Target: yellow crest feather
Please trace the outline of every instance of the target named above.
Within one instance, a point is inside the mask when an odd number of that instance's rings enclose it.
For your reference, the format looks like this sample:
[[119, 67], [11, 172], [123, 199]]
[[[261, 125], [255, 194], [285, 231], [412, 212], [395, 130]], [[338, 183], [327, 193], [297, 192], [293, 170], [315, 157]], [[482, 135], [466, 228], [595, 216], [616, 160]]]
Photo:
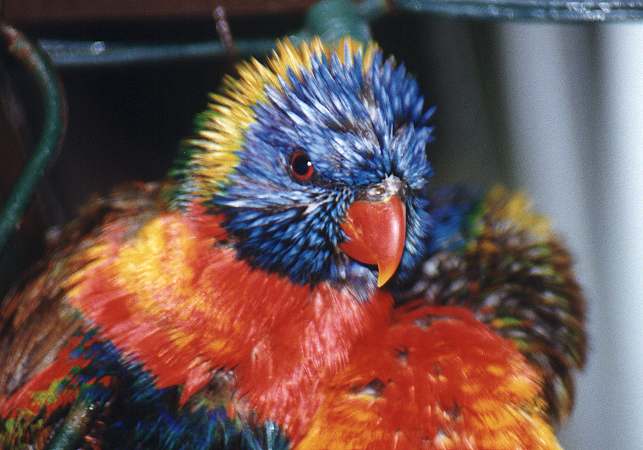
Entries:
[[220, 189], [236, 166], [239, 159], [237, 153], [242, 147], [246, 130], [255, 120], [253, 105], [266, 100], [266, 88], [271, 87], [282, 91], [282, 83], [288, 84], [288, 74], [290, 70], [299, 78], [303, 71], [311, 71], [313, 59], [325, 54], [329, 58], [334, 52], [342, 62], [352, 61], [353, 55], [362, 52], [364, 72], [370, 68], [374, 54], [378, 47], [375, 43], [370, 43], [365, 47], [360, 43], [348, 37], [341, 39], [336, 45], [328, 46], [316, 37], [309, 41], [296, 46], [287, 38], [277, 42], [276, 48], [264, 65], [254, 58], [241, 63], [237, 66], [238, 77], [225, 76], [220, 93], [211, 94], [208, 108], [195, 138], [189, 140], [185, 143], [193, 150], [190, 163], [191, 170], [189, 184], [191, 193], [202, 198], [208, 198]]

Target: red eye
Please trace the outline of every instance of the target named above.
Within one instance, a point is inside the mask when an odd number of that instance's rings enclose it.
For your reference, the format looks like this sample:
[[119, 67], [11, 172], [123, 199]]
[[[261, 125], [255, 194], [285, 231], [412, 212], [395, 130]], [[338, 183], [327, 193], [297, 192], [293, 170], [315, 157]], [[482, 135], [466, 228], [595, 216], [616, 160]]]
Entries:
[[293, 177], [298, 181], [302, 182], [309, 181], [312, 177], [314, 173], [314, 167], [308, 156], [306, 152], [302, 150], [297, 150], [291, 155], [290, 160], [290, 170]]

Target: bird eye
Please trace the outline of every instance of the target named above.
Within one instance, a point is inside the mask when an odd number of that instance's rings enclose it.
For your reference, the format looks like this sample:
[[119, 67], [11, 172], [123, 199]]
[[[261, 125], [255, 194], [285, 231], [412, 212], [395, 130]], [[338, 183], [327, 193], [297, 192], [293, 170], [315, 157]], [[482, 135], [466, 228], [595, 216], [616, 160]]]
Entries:
[[297, 150], [291, 155], [290, 160], [290, 171], [292, 176], [298, 181], [302, 182], [309, 181], [312, 177], [314, 173], [314, 167], [308, 156], [306, 152], [302, 150]]

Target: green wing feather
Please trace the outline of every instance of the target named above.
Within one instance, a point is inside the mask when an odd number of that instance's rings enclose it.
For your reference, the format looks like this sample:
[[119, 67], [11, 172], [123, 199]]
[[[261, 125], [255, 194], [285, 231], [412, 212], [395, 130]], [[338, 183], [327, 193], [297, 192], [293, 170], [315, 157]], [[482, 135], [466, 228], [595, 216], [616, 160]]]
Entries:
[[415, 284], [399, 296], [403, 300], [421, 297], [435, 305], [458, 305], [471, 309], [481, 321], [487, 324], [502, 336], [515, 342], [518, 348], [542, 373], [545, 381], [544, 392], [552, 421], [559, 422], [569, 415], [574, 399], [573, 370], [583, 367], [586, 357], [585, 302], [572, 269], [572, 261], [568, 251], [552, 232], [546, 220], [532, 211], [526, 198], [521, 194], [512, 194], [501, 188], [493, 188], [483, 199], [472, 203], [456, 233], [460, 235], [461, 245], [440, 247], [427, 259]]

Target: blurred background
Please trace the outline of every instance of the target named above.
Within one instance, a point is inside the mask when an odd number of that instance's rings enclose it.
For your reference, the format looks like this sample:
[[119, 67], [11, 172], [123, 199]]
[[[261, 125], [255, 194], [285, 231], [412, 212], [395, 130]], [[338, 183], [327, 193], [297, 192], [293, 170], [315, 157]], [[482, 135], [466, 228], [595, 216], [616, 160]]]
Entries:
[[[435, 184], [461, 182], [483, 188], [499, 183], [528, 192], [539, 210], [547, 214], [575, 256], [577, 271], [589, 301], [590, 358], [586, 370], [578, 376], [577, 409], [559, 434], [566, 449], [643, 449], [643, 139], [643, 21], [600, 23], [597, 19], [559, 22], [560, 17], [545, 16], [543, 20], [487, 20], [494, 12], [437, 15], [399, 10], [373, 20], [371, 32], [386, 52], [394, 54], [417, 75], [429, 104], [436, 105], [436, 142], [427, 149], [435, 165]], [[230, 70], [236, 56], [204, 52], [170, 57], [100, 59], [110, 45], [169, 46], [194, 42], [219, 42], [208, 2], [85, 2], [24, 0], [0, 2], [4, 16], [33, 39], [39, 39], [53, 56], [70, 106], [64, 146], [40, 185], [20, 228], [0, 256], [0, 292], [43, 251], [44, 229], [67, 221], [92, 194], [108, 192], [114, 185], [127, 180], [152, 180], [162, 178], [170, 166], [180, 140], [191, 133], [193, 115], [205, 107], [208, 92], [216, 89], [223, 73]], [[4, 201], [40, 135], [43, 114], [37, 90], [22, 67], [3, 54], [0, 65], [0, 205]], [[256, 2], [230, 2], [226, 13], [240, 56], [263, 49], [247, 50], [241, 44], [249, 39], [265, 39], [288, 34], [305, 26], [305, 11], [314, 1]], [[78, 52], [60, 51], [59, 42], [81, 43]]]

